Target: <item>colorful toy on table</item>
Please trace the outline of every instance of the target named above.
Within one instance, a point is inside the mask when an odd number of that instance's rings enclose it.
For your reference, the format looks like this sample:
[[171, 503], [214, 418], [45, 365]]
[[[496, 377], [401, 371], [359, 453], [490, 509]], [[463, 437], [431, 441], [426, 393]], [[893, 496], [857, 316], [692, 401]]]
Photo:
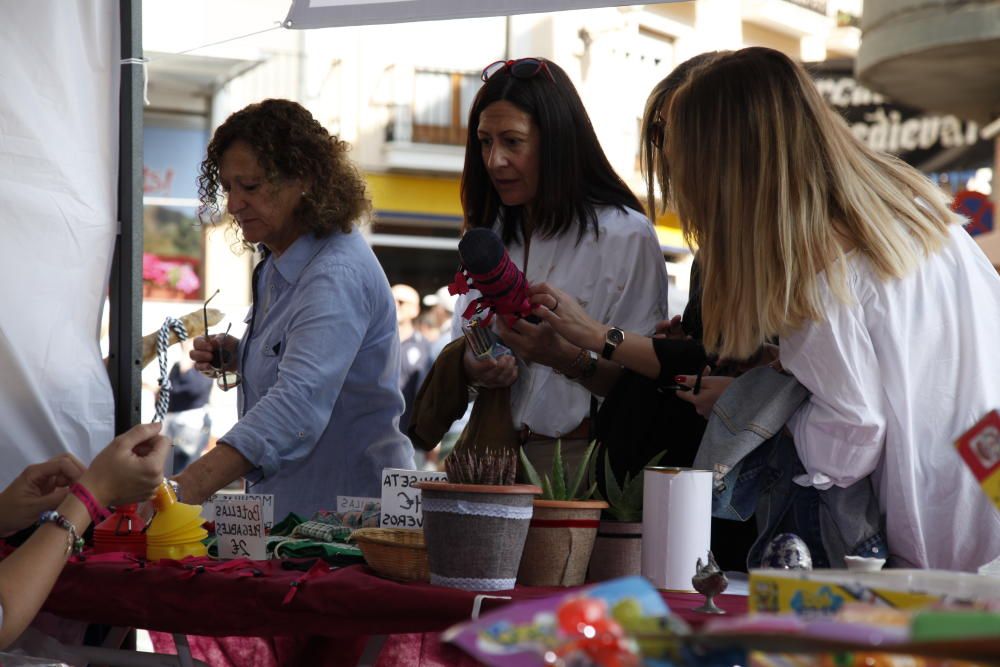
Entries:
[[147, 544], [146, 558], [150, 560], [171, 559], [180, 560], [187, 556], [207, 556], [207, 549], [203, 542], [208, 537], [208, 533], [203, 527], [205, 520], [201, 515], [201, 506], [184, 504], [178, 501], [177, 496], [167, 480], [163, 480], [157, 490], [152, 502], [156, 512], [146, 532]]
[[959, 437], [955, 444], [958, 452], [981, 485], [982, 490], [1000, 510], [1000, 410], [992, 410], [964, 434]]
[[487, 665], [510, 667], [531, 667], [547, 665], [597, 665], [603, 667], [626, 667], [634, 665], [663, 665], [680, 657], [680, 638], [691, 632], [682, 621], [671, 615], [661, 595], [642, 577], [627, 577], [597, 584], [559, 596], [508, 604], [477, 619], [449, 629], [443, 636], [444, 640], [457, 645]]
[[137, 504], [119, 505], [112, 514], [94, 528], [93, 539], [94, 553], [122, 552], [129, 553], [145, 558], [147, 550], [147, 539], [144, 531], [146, 523], [137, 512]]

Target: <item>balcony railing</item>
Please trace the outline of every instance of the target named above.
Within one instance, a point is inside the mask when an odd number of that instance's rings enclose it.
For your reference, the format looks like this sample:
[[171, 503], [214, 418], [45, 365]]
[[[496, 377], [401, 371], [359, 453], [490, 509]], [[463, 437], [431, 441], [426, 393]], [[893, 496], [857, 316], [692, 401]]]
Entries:
[[417, 69], [414, 73], [414, 91], [411, 106], [397, 107], [394, 119], [387, 129], [386, 140], [390, 142], [463, 146], [466, 140], [468, 115], [475, 95], [481, 84], [478, 75], [463, 72]]
[[827, 15], [828, 3], [826, 0], [786, 0], [787, 2], [818, 13], [825, 16]]

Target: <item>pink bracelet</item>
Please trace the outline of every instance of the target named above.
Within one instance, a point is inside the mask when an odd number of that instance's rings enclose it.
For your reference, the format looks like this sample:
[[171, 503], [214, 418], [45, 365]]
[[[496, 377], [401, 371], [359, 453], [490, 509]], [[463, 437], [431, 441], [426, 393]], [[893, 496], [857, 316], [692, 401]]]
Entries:
[[100, 505], [88, 489], [79, 483], [75, 483], [70, 486], [69, 491], [83, 503], [95, 525], [110, 516], [109, 510]]

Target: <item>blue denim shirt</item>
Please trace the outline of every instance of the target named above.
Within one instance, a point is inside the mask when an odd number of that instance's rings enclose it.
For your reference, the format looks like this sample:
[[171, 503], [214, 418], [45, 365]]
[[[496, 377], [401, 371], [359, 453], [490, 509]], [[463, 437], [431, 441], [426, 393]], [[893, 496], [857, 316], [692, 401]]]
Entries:
[[247, 476], [253, 493], [275, 493], [275, 518], [279, 520], [292, 511], [304, 516], [335, 506], [337, 495], [378, 496], [382, 467], [413, 468], [413, 449], [397, 425], [404, 403], [398, 386], [399, 348], [395, 306], [384, 271], [359, 231], [317, 239], [311, 233], [298, 238], [279, 258], [267, 257], [257, 277], [251, 338], [241, 340], [238, 351], [242, 381], [239, 387], [240, 420], [223, 438], [258, 468]]
[[751, 369], [735, 380], [716, 402], [694, 463], [694, 468], [713, 470], [713, 516], [744, 521], [755, 515], [760, 535], [748, 555], [748, 566], [757, 566], [768, 542], [779, 532], [792, 532], [803, 538], [813, 553], [814, 567], [844, 567], [843, 555], [886, 557], [887, 549], [877, 503], [870, 477], [845, 488], [835, 486], [823, 491], [794, 484], [793, 479], [804, 471], [791, 438], [782, 430], [785, 424], [810, 394], [795, 378], [767, 367]]

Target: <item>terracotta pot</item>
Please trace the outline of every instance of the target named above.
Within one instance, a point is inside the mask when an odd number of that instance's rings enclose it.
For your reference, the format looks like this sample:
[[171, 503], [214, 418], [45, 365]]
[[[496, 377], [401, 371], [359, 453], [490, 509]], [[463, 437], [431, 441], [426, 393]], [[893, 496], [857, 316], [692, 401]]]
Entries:
[[642, 522], [601, 521], [598, 529], [590, 562], [587, 580], [594, 582], [641, 574], [642, 556], [641, 548], [642, 542]]
[[604, 501], [569, 501], [535, 500], [534, 511], [524, 548], [518, 573], [518, 583], [531, 586], [576, 586], [584, 582], [599, 523], [601, 511], [609, 506]]
[[517, 571], [533, 511], [532, 501], [541, 491], [540, 487], [523, 484], [504, 486], [452, 484], [445, 482], [422, 482], [417, 485], [422, 491], [422, 508], [424, 531], [432, 584], [467, 590], [484, 591], [507, 590], [514, 588]]

